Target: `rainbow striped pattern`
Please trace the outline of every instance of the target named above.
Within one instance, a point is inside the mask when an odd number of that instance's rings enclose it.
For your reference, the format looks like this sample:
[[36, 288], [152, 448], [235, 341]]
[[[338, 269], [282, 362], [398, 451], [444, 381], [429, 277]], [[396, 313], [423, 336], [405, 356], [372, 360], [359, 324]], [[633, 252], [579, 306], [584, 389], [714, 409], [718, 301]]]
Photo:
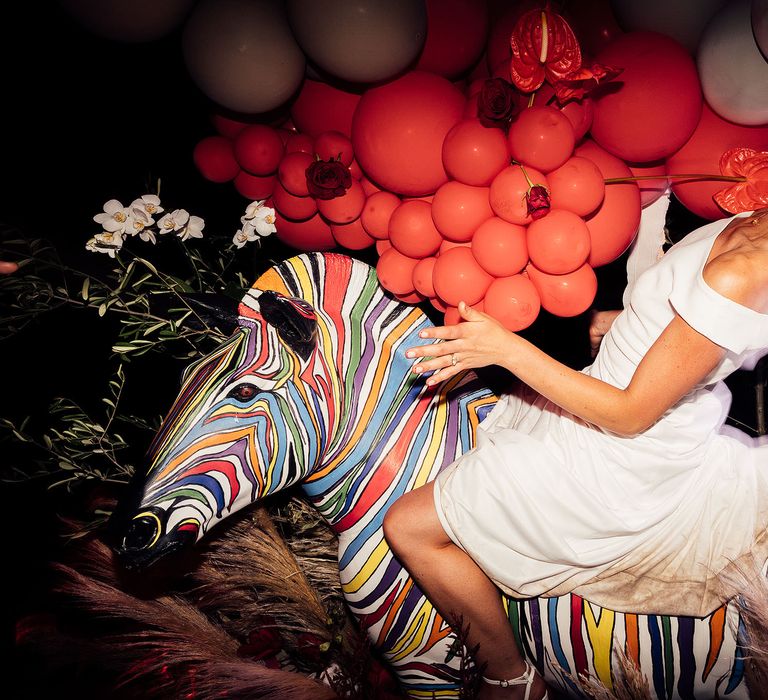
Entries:
[[[427, 482], [474, 443], [475, 429], [497, 400], [471, 371], [433, 389], [412, 373], [403, 352], [421, 342], [417, 333], [430, 322], [419, 310], [388, 297], [378, 285], [374, 269], [343, 255], [317, 253], [299, 255], [269, 269], [246, 295], [240, 306], [239, 330], [217, 350], [188, 368], [179, 394], [150, 450], [151, 464], [138, 517], [162, 512], [162, 530], [153, 546], [175, 531], [193, 532], [198, 539], [232, 513], [269, 494], [297, 484], [338, 534], [340, 583], [349, 606], [393, 668], [410, 698], [458, 698], [458, 660], [450, 649], [456, 637], [390, 552], [382, 533], [383, 514], [400, 495]], [[737, 642], [738, 614], [728, 606], [703, 619], [632, 615], [599, 608], [573, 594], [556, 598], [504, 602], [522, 650], [555, 687], [572, 697], [583, 697], [577, 678], [591, 674], [611, 688], [617, 668], [614, 651], [621, 649], [641, 667], [658, 699], [747, 698], [742, 654]], [[316, 324], [314, 350], [305, 357], [295, 352], [261, 313], [259, 298], [267, 289], [286, 297], [298, 317]]]

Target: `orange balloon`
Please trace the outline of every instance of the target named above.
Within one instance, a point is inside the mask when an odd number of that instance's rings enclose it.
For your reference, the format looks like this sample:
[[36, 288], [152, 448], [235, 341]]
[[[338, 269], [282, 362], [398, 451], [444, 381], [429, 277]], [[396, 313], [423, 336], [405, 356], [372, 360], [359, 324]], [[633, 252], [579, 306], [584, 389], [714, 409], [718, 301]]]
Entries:
[[435, 297], [428, 299], [433, 307], [442, 313], [445, 313], [448, 307], [444, 302], [437, 297]]
[[457, 247], [462, 247], [471, 248], [471, 241], [465, 242], [456, 242], [444, 239], [440, 245], [438, 254], [441, 254], [450, 249]]
[[522, 330], [528, 327], [535, 321], [539, 314], [541, 306], [539, 294], [531, 281], [520, 273], [510, 276], [495, 279], [487, 289], [484, 299], [485, 313], [493, 317], [509, 330], [515, 332]]
[[550, 202], [553, 209], [564, 209], [581, 216], [585, 216], [595, 211], [602, 202], [605, 194], [605, 187], [603, 174], [594, 162], [586, 158], [574, 156], [567, 160], [564, 164], [547, 175], [550, 191]]
[[407, 304], [418, 304], [426, 300], [424, 296], [420, 294], [416, 291], [409, 294], [395, 294], [395, 297], [400, 301]]
[[[449, 305], [446, 305], [444, 311], [443, 325], [455, 325], [464, 321], [457, 307]], [[474, 309], [481, 312], [485, 312], [485, 301], [482, 299], [475, 304], [469, 305]]]
[[437, 257], [433, 272], [433, 282], [437, 295], [447, 304], [455, 306], [461, 301], [471, 305], [477, 303], [484, 295], [493, 278], [478, 264], [469, 247], [457, 246], [442, 253]]
[[352, 250], [363, 250], [373, 245], [376, 241], [365, 230], [362, 225], [360, 218], [350, 223], [341, 225], [333, 223], [330, 227], [333, 237], [339, 246]]
[[351, 185], [344, 195], [327, 200], [317, 199], [317, 206], [319, 211], [329, 222], [337, 224], [344, 224], [352, 222], [359, 217], [361, 213], [366, 200], [363, 189], [359, 182], [353, 179]]
[[308, 153], [297, 151], [288, 153], [282, 158], [278, 168], [278, 179], [281, 185], [290, 193], [298, 197], [306, 197], [309, 193], [307, 185], [306, 171], [315, 159]]
[[300, 251], [309, 252], [330, 250], [337, 246], [329, 226], [318, 213], [314, 216], [307, 220], [298, 222], [287, 219], [277, 212], [275, 225], [277, 238], [283, 243]]
[[260, 176], [252, 175], [242, 169], [234, 179], [233, 183], [237, 191], [249, 200], [262, 200], [270, 197], [277, 181], [276, 175]]
[[314, 144], [314, 151], [321, 160], [338, 159], [347, 166], [351, 165], [354, 155], [351, 140], [346, 136], [340, 132], [331, 130], [322, 132], [315, 137]]
[[[511, 223], [523, 225], [530, 223], [532, 219], [527, 212], [526, 195], [530, 186], [520, 165], [515, 164], [505, 168], [496, 176], [491, 184], [489, 192], [489, 199], [492, 210], [499, 217]], [[525, 172], [530, 180], [535, 185], [541, 185], [549, 189], [548, 181], [544, 174], [532, 167], [525, 166]]]
[[563, 106], [553, 99], [555, 92], [551, 85], [546, 82], [533, 94], [534, 101], [533, 106], [548, 105], [557, 109], [569, 119], [574, 130], [574, 137], [577, 143], [589, 130], [592, 123], [594, 112], [594, 103], [592, 99], [586, 96], [579, 100], [575, 99], [567, 101]]
[[471, 250], [478, 263], [488, 273], [496, 277], [506, 277], [519, 273], [525, 266], [528, 261], [528, 252], [526, 238], [526, 227], [508, 222], [498, 217], [492, 217], [481, 224], [476, 231], [471, 242]]
[[370, 196], [372, 194], [376, 192], [382, 191], [382, 188], [374, 183], [364, 175], [360, 178], [361, 185], [363, 186], [366, 196]]
[[400, 206], [401, 202], [400, 198], [391, 192], [379, 190], [374, 192], [367, 197], [361, 215], [362, 224], [367, 232], [373, 237], [377, 239], [387, 239], [389, 235], [389, 221], [395, 209]]
[[523, 110], [511, 124], [508, 134], [509, 149], [513, 159], [547, 173], [562, 165], [572, 154], [575, 143], [574, 129], [569, 119], [556, 108], [547, 106], [535, 106]]
[[439, 188], [435, 194], [431, 207], [432, 216], [435, 225], [441, 234], [449, 240], [461, 242], [469, 241], [480, 224], [493, 216], [489, 200], [489, 188], [467, 185], [454, 180], [446, 183]]
[[327, 83], [309, 79], [305, 79], [297, 97], [290, 107], [291, 118], [299, 132], [306, 133], [313, 137], [323, 132], [334, 130], [350, 137], [353, 115], [360, 100], [359, 94], [342, 90]]
[[376, 250], [379, 256], [380, 256], [387, 250], [392, 247], [392, 246], [388, 239], [377, 239], [375, 245]]
[[547, 273], [559, 275], [574, 271], [586, 262], [590, 251], [590, 235], [586, 224], [580, 216], [564, 209], [551, 209], [547, 215], [532, 222], [527, 229], [527, 245], [531, 262], [540, 270]]
[[575, 271], [566, 274], [558, 275], [547, 274], [529, 263], [526, 269], [526, 273], [538, 292], [541, 300], [541, 306], [551, 314], [561, 317], [571, 317], [579, 315], [589, 309], [595, 297], [597, 289], [597, 279], [593, 269], [589, 264], [585, 263]]
[[376, 268], [378, 278], [382, 287], [396, 295], [404, 295], [413, 293], [415, 289], [412, 280], [414, 268], [418, 261], [402, 254], [392, 246], [380, 255]]
[[265, 176], [276, 172], [284, 151], [283, 141], [275, 128], [262, 124], [253, 124], [243, 129], [234, 140], [234, 154], [237, 161], [243, 169], [254, 175]]
[[670, 183], [664, 176], [666, 175], [666, 165], [664, 160], [656, 163], [636, 165], [630, 163], [628, 165], [633, 176], [638, 176], [645, 177], [651, 175], [659, 175], [659, 179], [638, 180], [636, 183], [639, 189], [641, 198], [641, 207], [643, 208], [659, 199], [667, 190]]
[[454, 179], [467, 185], [488, 186], [496, 175], [509, 163], [509, 151], [506, 137], [501, 129], [484, 127], [477, 118], [461, 120], [448, 132], [442, 146], [442, 154], [443, 164], [448, 175]]
[[318, 210], [318, 206], [314, 198], [307, 196], [301, 197], [293, 195], [284, 188], [278, 180], [274, 184], [273, 192], [272, 196], [274, 208], [286, 218], [298, 221], [305, 220], [313, 216]]
[[393, 212], [389, 220], [389, 240], [398, 251], [410, 257], [420, 259], [436, 253], [443, 239], [433, 221], [432, 210], [432, 205], [422, 200], [414, 199], [402, 202]]
[[431, 256], [421, 259], [415, 266], [413, 271], [412, 280], [416, 291], [428, 298], [434, 297], [436, 294], [433, 282], [433, 272], [436, 258]]
[[401, 77], [365, 91], [355, 111], [352, 126], [352, 140], [355, 156], [366, 175], [385, 189], [399, 194], [418, 196], [435, 192], [448, 178], [442, 163], [442, 144], [449, 130], [461, 119], [465, 100], [460, 90], [444, 77], [421, 71], [411, 71]]
[[[627, 249], [636, 235], [640, 221], [641, 210], [639, 189], [634, 182], [619, 184], [606, 184], [603, 202], [597, 210], [585, 218], [591, 239], [591, 250], [588, 262], [593, 267], [598, 267], [613, 261]], [[623, 161], [610, 154], [591, 140], [586, 140], [576, 148], [575, 155], [589, 159], [596, 164], [605, 178], [631, 177], [631, 171]]]

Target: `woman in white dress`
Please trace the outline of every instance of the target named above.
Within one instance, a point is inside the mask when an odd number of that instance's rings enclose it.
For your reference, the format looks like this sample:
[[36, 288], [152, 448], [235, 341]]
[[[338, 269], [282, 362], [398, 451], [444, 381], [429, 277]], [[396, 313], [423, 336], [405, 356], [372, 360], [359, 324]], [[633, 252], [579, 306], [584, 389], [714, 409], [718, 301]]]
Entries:
[[448, 619], [461, 619], [486, 671], [480, 697], [537, 700], [547, 696], [544, 682], [521, 657], [500, 602], [499, 589], [514, 597], [558, 596], [572, 591], [602, 606], [626, 612], [703, 616], [732, 595], [721, 583], [730, 566], [761, 565], [768, 557], [768, 444], [724, 425], [732, 397], [722, 380], [737, 369], [751, 364], [768, 349], [768, 209], [713, 222], [689, 234], [635, 281], [625, 307], [602, 340], [593, 364], [580, 372], [563, 365], [488, 316], [461, 304], [462, 324], [424, 330], [425, 344], [409, 349], [415, 372], [428, 373], [427, 384], [437, 384], [468, 368], [498, 365], [514, 373], [528, 388], [520, 395], [503, 397], [479, 429], [477, 446], [439, 475], [436, 481], [401, 497], [388, 512], [383, 526], [390, 545], [425, 593]]

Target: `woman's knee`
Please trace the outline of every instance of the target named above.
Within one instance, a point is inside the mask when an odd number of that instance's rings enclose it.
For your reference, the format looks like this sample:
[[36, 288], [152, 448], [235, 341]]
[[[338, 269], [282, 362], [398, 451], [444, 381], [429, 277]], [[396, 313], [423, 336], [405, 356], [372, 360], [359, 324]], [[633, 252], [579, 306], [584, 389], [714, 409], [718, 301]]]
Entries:
[[433, 544], [437, 545], [449, 541], [438, 519], [433, 498], [432, 483], [413, 491], [406, 493], [393, 503], [385, 515], [383, 525], [385, 538], [392, 549], [399, 556], [409, 551], [413, 548], [419, 548]]

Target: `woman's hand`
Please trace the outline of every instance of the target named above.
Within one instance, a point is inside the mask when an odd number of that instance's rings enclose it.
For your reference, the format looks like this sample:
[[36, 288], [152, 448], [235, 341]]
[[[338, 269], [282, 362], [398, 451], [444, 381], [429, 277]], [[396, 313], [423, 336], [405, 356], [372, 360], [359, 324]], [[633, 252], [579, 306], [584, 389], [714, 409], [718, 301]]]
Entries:
[[589, 335], [591, 358], [596, 356], [603, 338], [607, 333], [616, 318], [622, 311], [616, 310], [601, 311], [593, 310], [591, 314], [589, 330]]
[[410, 348], [406, 353], [407, 358], [430, 358], [416, 362], [412, 371], [419, 373], [434, 372], [425, 382], [430, 386], [446, 380], [463, 370], [491, 365], [504, 366], [505, 358], [509, 357], [516, 335], [505, 328], [495, 319], [468, 306], [465, 302], [460, 302], [458, 310], [463, 322], [456, 325], [435, 327], [423, 330], [420, 334], [420, 338], [432, 338], [443, 342]]
[[11, 274], [18, 270], [18, 264], [12, 262], [0, 261], [0, 274]]

